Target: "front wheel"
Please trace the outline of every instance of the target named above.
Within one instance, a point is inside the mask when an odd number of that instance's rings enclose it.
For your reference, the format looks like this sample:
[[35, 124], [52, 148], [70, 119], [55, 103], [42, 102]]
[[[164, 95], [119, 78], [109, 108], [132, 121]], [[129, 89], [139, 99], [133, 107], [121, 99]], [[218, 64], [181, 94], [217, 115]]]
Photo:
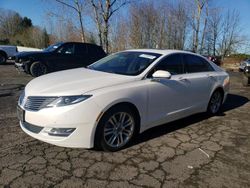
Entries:
[[136, 120], [134, 115], [130, 109], [128, 107], [124, 106], [120, 106], [112, 109], [105, 113], [98, 125], [95, 139], [96, 147], [105, 151], [117, 151], [125, 147], [131, 140], [135, 134], [136, 126]]
[[212, 95], [209, 102], [207, 110], [208, 113], [213, 115], [218, 113], [220, 110], [222, 105], [223, 97], [222, 92], [220, 90], [216, 90]]
[[47, 73], [47, 69], [46, 65], [42, 64], [44, 63], [39, 62], [35, 62], [31, 64], [30, 68], [30, 72], [33, 77], [37, 77], [43, 75]]

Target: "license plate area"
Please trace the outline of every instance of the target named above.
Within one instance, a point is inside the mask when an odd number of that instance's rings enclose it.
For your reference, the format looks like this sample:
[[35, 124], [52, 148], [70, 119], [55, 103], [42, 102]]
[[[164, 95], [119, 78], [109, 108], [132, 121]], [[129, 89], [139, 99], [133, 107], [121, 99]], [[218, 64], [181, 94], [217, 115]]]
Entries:
[[20, 107], [18, 105], [17, 110], [17, 116], [20, 121], [24, 122], [25, 120], [25, 110], [24, 110]]

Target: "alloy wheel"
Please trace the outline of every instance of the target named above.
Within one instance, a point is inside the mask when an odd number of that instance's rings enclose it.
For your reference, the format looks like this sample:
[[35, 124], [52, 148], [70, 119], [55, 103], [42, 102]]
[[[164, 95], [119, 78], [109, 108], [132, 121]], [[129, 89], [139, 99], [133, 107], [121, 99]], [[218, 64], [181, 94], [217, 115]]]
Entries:
[[211, 112], [214, 114], [216, 114], [219, 110], [221, 106], [222, 100], [222, 96], [220, 92], [218, 91], [216, 91], [212, 96], [210, 102], [210, 107], [209, 107]]
[[104, 136], [104, 140], [109, 147], [116, 148], [120, 148], [128, 143], [132, 136], [134, 132], [135, 126], [135, 122], [133, 116], [126, 112], [119, 112], [114, 114], [106, 121], [104, 128], [104, 133], [103, 131]]
[[46, 74], [47, 70], [47, 67], [41, 63], [39, 62], [35, 62], [31, 67], [31, 72], [32, 76], [36, 76], [34, 77], [40, 76], [44, 74]]

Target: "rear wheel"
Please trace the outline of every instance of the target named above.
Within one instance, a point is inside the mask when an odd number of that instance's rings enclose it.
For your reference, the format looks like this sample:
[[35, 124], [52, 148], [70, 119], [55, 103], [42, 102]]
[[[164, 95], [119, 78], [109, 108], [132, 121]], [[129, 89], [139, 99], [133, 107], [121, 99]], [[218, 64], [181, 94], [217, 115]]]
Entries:
[[7, 58], [3, 53], [0, 53], [0, 64], [2, 64], [6, 62]]
[[223, 94], [220, 90], [216, 90], [212, 95], [209, 102], [207, 110], [208, 113], [213, 115], [218, 113], [220, 111], [222, 104], [223, 98]]
[[250, 78], [244, 75], [243, 76], [242, 82], [243, 86], [247, 86], [250, 85]]
[[133, 113], [128, 107], [124, 106], [119, 106], [113, 108], [104, 114], [98, 125], [96, 134], [95, 139], [96, 147], [103, 150], [108, 151], [117, 151], [125, 147], [132, 139], [135, 134], [136, 130], [136, 121], [135, 117]]
[[250, 84], [250, 67], [245, 67], [243, 75], [242, 82], [243, 86], [249, 86]]
[[42, 64], [44, 63], [39, 62], [35, 62], [31, 64], [30, 68], [30, 72], [32, 76], [37, 77], [43, 75], [47, 73], [47, 69], [46, 65]]

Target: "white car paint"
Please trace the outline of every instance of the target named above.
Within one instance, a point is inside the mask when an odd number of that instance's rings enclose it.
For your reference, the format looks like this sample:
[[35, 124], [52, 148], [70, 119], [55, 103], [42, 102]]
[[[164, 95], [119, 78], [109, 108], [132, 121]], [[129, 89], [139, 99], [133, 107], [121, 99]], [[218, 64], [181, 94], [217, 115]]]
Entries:
[[[144, 76], [162, 59], [170, 54], [179, 53], [184, 53], [193, 54], [188, 52], [172, 50], [150, 50], [142, 49], [140, 50], [128, 50], [139, 52], [151, 52], [163, 55], [156, 60], [138, 76], [127, 76], [103, 72], [82, 68], [58, 72], [39, 77], [31, 81], [25, 88], [25, 96], [24, 100], [20, 105], [25, 111], [25, 121], [31, 124], [44, 127], [40, 133], [36, 134], [26, 129], [20, 120], [20, 124], [23, 131], [33, 137], [46, 142], [60, 146], [69, 147], [77, 147], [90, 148], [94, 147], [95, 131], [101, 116], [111, 107], [116, 104], [123, 102], [128, 102], [134, 105], [138, 110], [140, 117], [140, 133], [152, 127], [200, 112], [205, 112], [210, 98], [214, 90], [219, 87], [223, 88], [224, 92], [224, 101], [229, 89], [229, 78], [227, 73], [213, 63], [209, 62], [215, 71], [209, 72], [186, 74], [174, 75], [169, 79], [161, 79], [161, 82]], [[45, 108], [38, 111], [33, 111], [25, 110], [24, 106], [25, 101], [28, 96], [57, 96], [82, 95], [93, 95], [85, 101], [75, 104], [61, 107]], [[61, 137], [48, 135], [48, 131], [52, 128], [77, 128], [72, 134], [66, 137]]]
[[36, 51], [42, 51], [42, 49], [36, 48], [27, 47], [21, 46], [17, 46], [18, 52], [23, 52]]

